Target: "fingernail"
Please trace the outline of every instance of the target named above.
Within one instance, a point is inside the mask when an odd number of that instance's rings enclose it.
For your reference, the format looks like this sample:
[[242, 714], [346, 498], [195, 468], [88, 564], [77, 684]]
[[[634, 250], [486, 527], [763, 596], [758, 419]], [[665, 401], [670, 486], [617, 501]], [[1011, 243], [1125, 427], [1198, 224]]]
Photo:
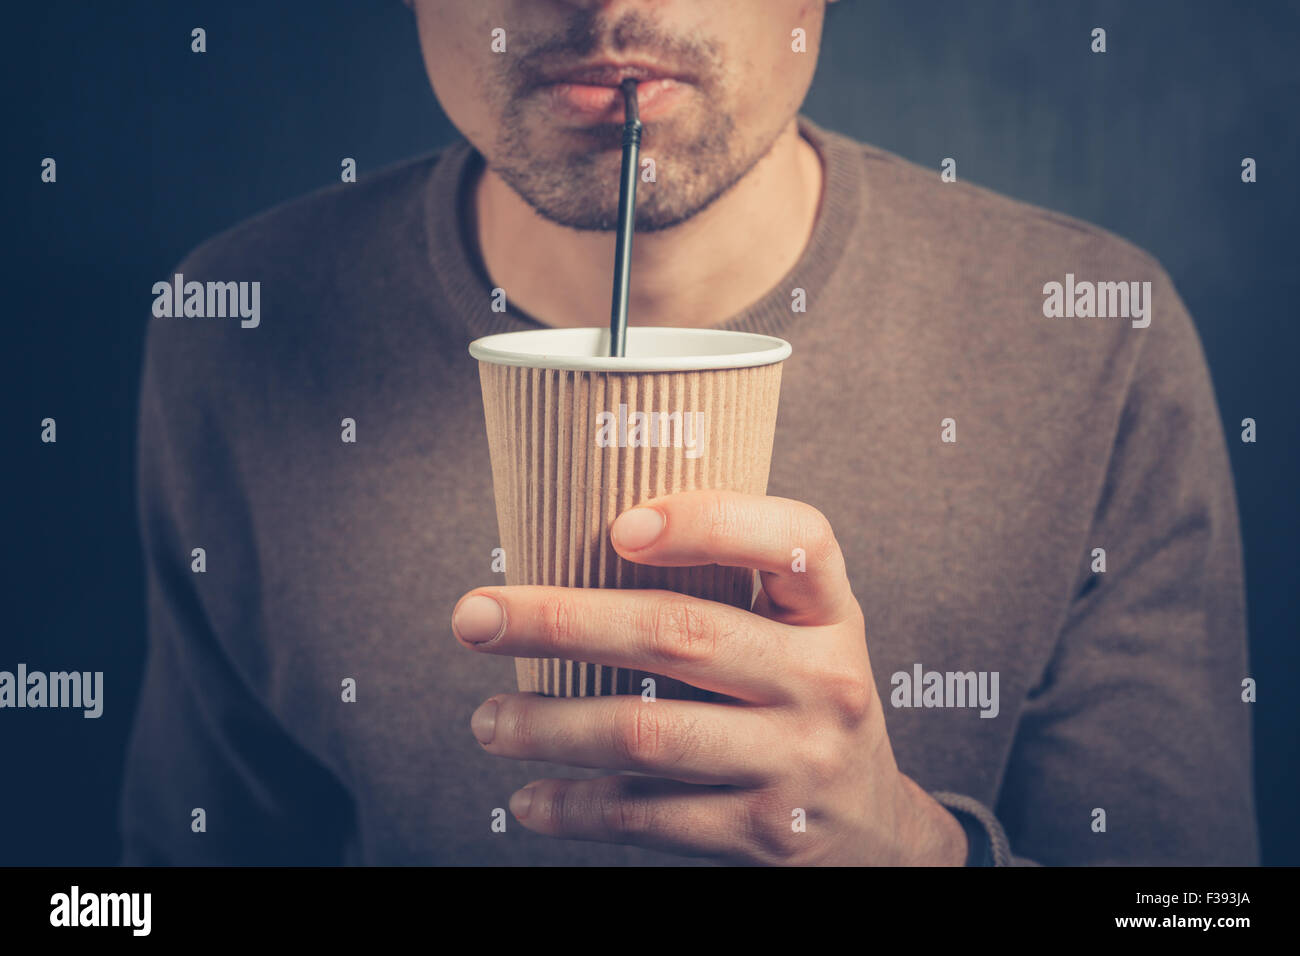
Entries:
[[509, 801], [509, 808], [518, 820], [526, 817], [533, 801], [533, 788], [529, 787], [516, 792], [512, 796]]
[[452, 621], [453, 630], [463, 640], [473, 645], [488, 642], [500, 636], [504, 629], [505, 622], [503, 608], [496, 600], [484, 595], [473, 595], [462, 601], [455, 611]]
[[652, 507], [638, 507], [619, 515], [611, 529], [611, 539], [616, 546], [628, 550], [637, 550], [647, 547], [661, 534], [665, 525], [664, 515], [657, 509]]
[[498, 710], [498, 702], [494, 699], [490, 699], [480, 706], [473, 714], [471, 720], [471, 730], [481, 744], [490, 744], [494, 738], [496, 721]]

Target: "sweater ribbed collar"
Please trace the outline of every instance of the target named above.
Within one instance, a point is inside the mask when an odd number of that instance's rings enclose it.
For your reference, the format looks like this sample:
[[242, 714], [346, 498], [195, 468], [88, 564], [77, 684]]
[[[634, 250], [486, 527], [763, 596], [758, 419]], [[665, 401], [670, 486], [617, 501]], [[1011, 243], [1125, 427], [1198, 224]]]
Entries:
[[[866, 199], [865, 166], [860, 146], [848, 137], [824, 129], [801, 114], [797, 119], [801, 134], [812, 144], [822, 158], [824, 174], [822, 203], [809, 241], [793, 268], [753, 304], [713, 328], [780, 335], [806, 314], [792, 311], [791, 289], [804, 288], [809, 313], [834, 274], [852, 234], [863, 217]], [[472, 336], [547, 327], [507, 303], [507, 312], [493, 312], [490, 306], [492, 285], [467, 237], [466, 205], [469, 185], [481, 167], [482, 155], [463, 139], [444, 150], [430, 170], [425, 190], [427, 245], [431, 266], [444, 298], [443, 308], [450, 310]]]

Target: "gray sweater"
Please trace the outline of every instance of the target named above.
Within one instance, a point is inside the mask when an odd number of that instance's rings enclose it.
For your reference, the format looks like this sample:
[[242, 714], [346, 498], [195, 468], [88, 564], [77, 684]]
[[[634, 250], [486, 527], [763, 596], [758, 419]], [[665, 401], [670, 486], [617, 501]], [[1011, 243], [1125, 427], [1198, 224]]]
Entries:
[[[1223, 432], [1197, 333], [1166, 272], [1147, 254], [1101, 229], [976, 188], [800, 120], [827, 167], [825, 202], [804, 256], [764, 297], [721, 327], [772, 333], [790, 340], [768, 493], [806, 500], [830, 518], [864, 612], [874, 671], [899, 767], [953, 810], [978, 819], [996, 864], [1249, 864], [1257, 862], [1244, 613], [1239, 531]], [[463, 651], [449, 632], [450, 609], [467, 589], [505, 581], [491, 570], [497, 531], [477, 369], [465, 346], [479, 335], [538, 326], [528, 315], [492, 312], [489, 281], [464, 238], [463, 183], [478, 155], [465, 144], [278, 207], [203, 244], [175, 269], [185, 280], [260, 282], [260, 319], [153, 317], [149, 330], [140, 414], [138, 498], [148, 569], [150, 650], [120, 812], [127, 863], [378, 863], [651, 864], [686, 862], [642, 849], [550, 839], [492, 819], [515, 789], [538, 776], [597, 776], [599, 772], [489, 757], [470, 735], [469, 716], [487, 696], [515, 689], [512, 660]], [[985, 682], [986, 702], [958, 697], [968, 673]], [[806, 290], [807, 312], [791, 311], [792, 289]], [[355, 443], [341, 441], [343, 418], [355, 420]], [[1101, 287], [1088, 313], [1088, 283], [1140, 283]], [[193, 831], [194, 809], [203, 808], [206, 831]]]

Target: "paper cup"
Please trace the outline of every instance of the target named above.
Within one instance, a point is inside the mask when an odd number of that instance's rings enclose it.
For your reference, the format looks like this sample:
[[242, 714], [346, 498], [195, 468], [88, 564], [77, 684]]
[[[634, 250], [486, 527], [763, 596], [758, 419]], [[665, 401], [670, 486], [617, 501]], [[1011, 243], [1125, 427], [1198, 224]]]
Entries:
[[[617, 588], [661, 588], [750, 609], [755, 590], [754, 571], [716, 566], [661, 568], [624, 561], [612, 548], [608, 530], [618, 514], [644, 501], [682, 490], [717, 489], [766, 494], [783, 362], [792, 350], [787, 342], [771, 336], [721, 330], [629, 327], [625, 358], [610, 358], [607, 328], [548, 329], [498, 334], [474, 340], [468, 348], [479, 364], [501, 546], [505, 551], [506, 584]], [[573, 697], [642, 693], [650, 677], [656, 698], [711, 699], [711, 694], [678, 681], [640, 671], [566, 660], [520, 658], [515, 660], [519, 690], [552, 696]]]

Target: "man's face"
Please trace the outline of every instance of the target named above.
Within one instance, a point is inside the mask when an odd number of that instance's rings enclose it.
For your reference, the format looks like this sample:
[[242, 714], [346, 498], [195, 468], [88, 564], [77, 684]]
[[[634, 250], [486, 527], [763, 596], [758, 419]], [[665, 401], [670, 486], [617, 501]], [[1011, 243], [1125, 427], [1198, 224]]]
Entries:
[[[424, 60], [435, 92], [447, 116], [495, 170], [539, 215], [576, 229], [613, 229], [616, 218], [624, 104], [617, 84], [628, 74], [636, 78], [643, 131], [641, 157], [654, 160], [654, 182], [642, 178], [638, 187], [637, 228], [644, 231], [667, 228], [695, 215], [741, 178], [761, 159], [801, 106], [814, 72], [826, 0], [459, 0], [414, 0]], [[807, 52], [794, 52], [795, 29], [802, 29]]]

